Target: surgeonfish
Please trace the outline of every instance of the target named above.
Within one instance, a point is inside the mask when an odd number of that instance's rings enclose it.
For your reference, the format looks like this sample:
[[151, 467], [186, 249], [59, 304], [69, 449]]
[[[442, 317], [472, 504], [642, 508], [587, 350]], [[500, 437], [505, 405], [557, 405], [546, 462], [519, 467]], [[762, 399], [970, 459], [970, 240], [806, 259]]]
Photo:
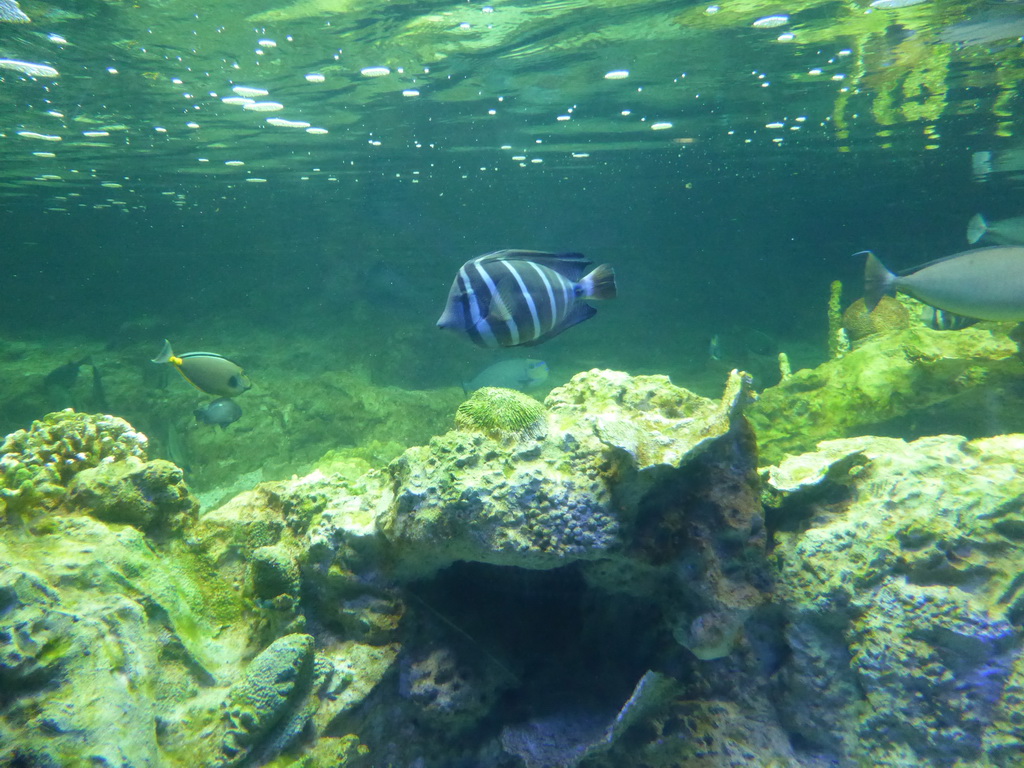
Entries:
[[866, 255], [865, 278], [865, 302], [870, 312], [883, 296], [898, 291], [938, 309], [978, 320], [1024, 321], [1024, 246], [995, 246], [966, 251], [922, 265], [899, 275], [890, 272], [871, 251], [865, 251], [857, 255]]
[[523, 391], [540, 385], [548, 378], [549, 372], [547, 364], [541, 360], [529, 358], [516, 358], [501, 361], [489, 366], [472, 379], [462, 384], [464, 392], [468, 394], [483, 387], [499, 387]]
[[219, 426], [223, 429], [241, 418], [242, 414], [242, 409], [235, 401], [227, 397], [220, 397], [204, 406], [194, 410], [194, 415], [197, 422], [215, 426]]
[[444, 311], [437, 322], [437, 327], [464, 333], [476, 344], [483, 347], [503, 347], [535, 345], [552, 338], [568, 328], [593, 316], [597, 311], [584, 300], [614, 298], [617, 291], [614, 272], [610, 265], [601, 265], [587, 273], [592, 262], [580, 253], [558, 254], [519, 250], [501, 250], [472, 259], [460, 268], [452, 284]]
[[967, 240], [969, 244], [973, 244], [984, 238], [989, 241], [1000, 244], [1009, 245], [1024, 245], [1024, 216], [1020, 216], [992, 222], [987, 222], [980, 213], [974, 215], [969, 221], [967, 228]]
[[170, 342], [165, 340], [162, 352], [151, 361], [158, 364], [171, 363], [189, 383], [206, 393], [226, 397], [239, 395], [251, 388], [252, 383], [238, 364], [218, 354], [205, 352], [190, 352], [177, 357], [173, 352]]

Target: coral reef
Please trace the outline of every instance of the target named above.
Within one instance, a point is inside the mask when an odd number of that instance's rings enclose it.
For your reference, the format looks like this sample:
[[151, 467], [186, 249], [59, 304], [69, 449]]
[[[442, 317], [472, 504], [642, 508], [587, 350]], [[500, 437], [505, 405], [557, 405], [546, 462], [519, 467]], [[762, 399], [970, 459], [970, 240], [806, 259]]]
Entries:
[[900, 300], [889, 296], [883, 296], [874, 309], [869, 312], [863, 299], [858, 299], [847, 308], [842, 316], [842, 326], [851, 342], [855, 344], [866, 337], [876, 333], [883, 333], [901, 330], [911, 326], [910, 313]]
[[152, 535], [168, 535], [183, 528], [185, 518], [194, 517], [198, 506], [186, 487], [182, 470], [171, 462], [160, 460], [145, 462], [133, 457], [120, 461], [102, 463], [96, 467], [80, 471], [68, 484], [69, 506], [101, 520], [132, 525]]
[[1024, 661], [1018, 624], [1024, 611], [1019, 574], [1023, 563], [1019, 544], [1024, 523], [1019, 502], [1024, 486], [1017, 470], [1024, 437], [1013, 435], [969, 441], [953, 436], [923, 438], [911, 443], [891, 438], [865, 437], [824, 442], [817, 452], [791, 458], [766, 471], [767, 485], [778, 496], [768, 519], [780, 527], [776, 539], [777, 600], [786, 616], [786, 640], [793, 654], [780, 671], [779, 682], [786, 725], [812, 748], [835, 754], [841, 763], [889, 766], [1016, 765], [1024, 743], [1020, 720], [1020, 670]]
[[488, 713], [496, 697], [496, 688], [487, 681], [484, 676], [470, 666], [461, 662], [454, 651], [447, 647], [430, 648], [421, 654], [407, 656], [403, 662], [400, 680], [400, 694], [408, 698], [416, 707], [417, 716], [436, 722], [440, 726], [457, 729], [465, 728], [475, 723]]
[[29, 429], [19, 430], [7, 436], [0, 448], [0, 501], [10, 509], [24, 508], [34, 504], [52, 503], [65, 495], [68, 482], [80, 471], [129, 457], [146, 459], [147, 437], [134, 430], [128, 422], [114, 416], [77, 413], [69, 409], [49, 414], [41, 420], [34, 421]]
[[455, 425], [461, 430], [482, 433], [493, 439], [543, 437], [546, 430], [545, 411], [543, 405], [533, 398], [515, 390], [496, 387], [483, 387], [478, 389], [456, 410]]
[[[1006, 335], [1006, 327], [994, 324], [990, 327], [976, 326], [957, 331], [935, 331], [921, 326], [869, 337], [848, 354], [815, 368], [798, 370], [775, 386], [764, 390], [746, 413], [757, 434], [761, 463], [774, 464], [786, 456], [811, 450], [822, 440], [866, 434], [911, 434], [920, 428], [980, 436], [978, 429], [1024, 429], [1016, 415], [1021, 409], [1017, 383], [1024, 372], [1015, 342]], [[1000, 409], [991, 420], [980, 418], [995, 407]]]
[[[277, 765], [361, 768], [372, 765], [616, 768], [620, 765], [819, 768], [824, 765], [951, 768], [1014, 768], [1024, 747], [1024, 647], [1020, 635], [1024, 481], [1017, 470], [1024, 437], [845, 438], [804, 453], [766, 438], [768, 454], [782, 457], [758, 471], [758, 448], [746, 414], [802, 424], [801, 396], [822, 395], [806, 383], [857, 381], [880, 401], [913, 380], [921, 399], [942, 402], [941, 372], [992, 383], [1020, 368], [1014, 344], [997, 329], [972, 328], [949, 335], [917, 328], [880, 336], [813, 372], [797, 371], [753, 402], [749, 376], [733, 371], [719, 400], [704, 398], [672, 385], [666, 377], [588, 370], [550, 393], [543, 406], [545, 433], [515, 439], [456, 429], [405, 451], [385, 469], [338, 450], [304, 476], [261, 485], [200, 516], [176, 466], [127, 454], [68, 475], [43, 514], [0, 518], [0, 764], [73, 765], [78, 761], [172, 768]], [[787, 389], [797, 405], [783, 415], [772, 391]]]

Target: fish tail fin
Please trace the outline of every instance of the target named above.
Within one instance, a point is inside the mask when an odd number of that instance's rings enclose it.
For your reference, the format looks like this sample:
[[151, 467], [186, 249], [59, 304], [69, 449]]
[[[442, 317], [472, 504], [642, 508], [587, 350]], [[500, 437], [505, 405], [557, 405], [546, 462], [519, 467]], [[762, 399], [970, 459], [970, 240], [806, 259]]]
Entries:
[[968, 223], [966, 236], [969, 244], [975, 244], [985, 235], [988, 229], [987, 223], [982, 215], [979, 213], [971, 217]]
[[170, 362], [174, 354], [170, 342], [165, 339], [163, 348], [162, 349], [158, 356], [152, 359], [153, 363], [161, 364]]
[[891, 295], [895, 290], [896, 275], [889, 271], [871, 251], [864, 251], [854, 255], [866, 255], [864, 286], [864, 301], [869, 312], [873, 310], [884, 295]]
[[617, 288], [614, 270], [610, 265], [604, 264], [597, 267], [589, 273], [583, 276], [580, 281], [581, 295], [586, 298], [593, 299], [614, 299], [617, 294]]

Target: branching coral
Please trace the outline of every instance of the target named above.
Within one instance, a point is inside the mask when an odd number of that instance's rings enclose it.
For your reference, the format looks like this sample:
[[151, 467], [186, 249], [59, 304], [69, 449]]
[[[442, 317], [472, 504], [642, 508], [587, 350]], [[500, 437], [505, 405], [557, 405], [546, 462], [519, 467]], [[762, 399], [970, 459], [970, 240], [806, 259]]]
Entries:
[[10, 507], [37, 503], [62, 497], [70, 480], [80, 471], [106, 463], [133, 457], [146, 460], [147, 438], [122, 419], [108, 415], [91, 415], [68, 410], [48, 414], [25, 430], [20, 430], [7, 436], [0, 448], [0, 498]]

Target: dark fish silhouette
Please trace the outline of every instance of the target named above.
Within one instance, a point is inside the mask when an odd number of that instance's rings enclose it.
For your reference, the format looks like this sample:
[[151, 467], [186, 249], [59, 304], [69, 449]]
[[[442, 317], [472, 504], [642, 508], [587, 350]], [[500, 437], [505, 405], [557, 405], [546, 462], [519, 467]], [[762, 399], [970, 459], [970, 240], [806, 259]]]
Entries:
[[52, 370], [44, 377], [44, 386], [50, 389], [58, 389], [69, 390], [74, 386], [78, 379], [81, 367], [87, 365], [91, 364], [91, 357], [87, 356], [77, 361], [71, 361]]

